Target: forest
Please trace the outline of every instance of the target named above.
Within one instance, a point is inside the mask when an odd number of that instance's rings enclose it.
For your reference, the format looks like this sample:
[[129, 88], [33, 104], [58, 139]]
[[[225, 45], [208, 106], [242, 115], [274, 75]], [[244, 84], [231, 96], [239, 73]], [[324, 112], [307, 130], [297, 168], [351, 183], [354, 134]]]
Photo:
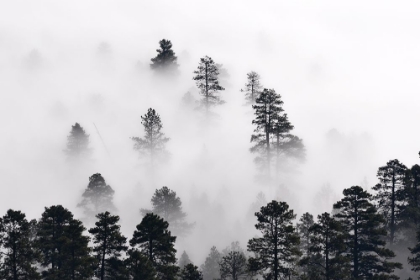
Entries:
[[[168, 186], [161, 186], [155, 189], [150, 201], [151, 208], [130, 209], [140, 213], [141, 217], [129, 236], [121, 231], [120, 217], [113, 196], [118, 190], [111, 187], [100, 172], [91, 175], [77, 205], [83, 214], [78, 220], [70, 210], [59, 204], [45, 207], [39, 218], [30, 220], [19, 210], [9, 209], [0, 220], [1, 279], [102, 279], [167, 279], [198, 280], [233, 279], [408, 279], [420, 271], [420, 165], [408, 167], [397, 159], [392, 159], [377, 168], [376, 185], [366, 188], [356, 185], [344, 188], [341, 199], [329, 205], [329, 211], [316, 215], [306, 212], [299, 217], [287, 202], [279, 199], [267, 201], [264, 192], [260, 192], [251, 206], [248, 227], [254, 226], [256, 231], [244, 245], [234, 239], [225, 249], [210, 247], [202, 264], [191, 261], [186, 250], [178, 251], [175, 245], [180, 238], [186, 243], [201, 221], [190, 222], [177, 193]], [[249, 152], [253, 156], [256, 174], [252, 182], [263, 187], [275, 186], [284, 173], [296, 172], [305, 160], [306, 150], [303, 140], [291, 132], [295, 129], [285, 111], [282, 96], [273, 89], [264, 88], [259, 73], [250, 70], [244, 78], [244, 87], [237, 92], [243, 97], [243, 105], [252, 110], [253, 116]], [[188, 91], [182, 98], [183, 106], [190, 107], [200, 115], [202, 129], [209, 129], [220, 116], [213, 109], [224, 104], [222, 78], [226, 69], [207, 55], [199, 59], [197, 69], [191, 73], [197, 88], [195, 97]], [[167, 147], [172, 139], [165, 134], [164, 123], [158, 111], [150, 107], [141, 117], [142, 136], [130, 136], [132, 148], [142, 163], [141, 167], [152, 184], [160, 175], [159, 171], [173, 157]], [[73, 170], [80, 170], [92, 164], [93, 147], [89, 135], [80, 123], [76, 122], [71, 127], [63, 153], [63, 163]], [[179, 78], [179, 65], [170, 40], [161, 39], [156, 57], [151, 58], [150, 68], [157, 81], [173, 81]], [[105, 149], [107, 145], [94, 125]], [[206, 239], [212, 236], [202, 235]]]

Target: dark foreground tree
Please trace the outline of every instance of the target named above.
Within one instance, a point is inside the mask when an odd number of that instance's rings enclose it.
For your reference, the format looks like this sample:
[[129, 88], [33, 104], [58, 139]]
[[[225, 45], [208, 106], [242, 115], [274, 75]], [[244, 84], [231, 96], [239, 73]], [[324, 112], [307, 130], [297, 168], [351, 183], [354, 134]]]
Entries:
[[37, 226], [37, 247], [41, 255], [41, 265], [46, 268], [42, 273], [44, 279], [73, 279], [71, 280], [80, 279], [82, 280], [91, 278], [93, 274], [93, 260], [90, 256], [90, 249], [88, 246], [89, 238], [82, 235], [85, 229], [80, 221], [73, 219], [73, 214], [62, 206], [58, 205], [46, 208]]
[[101, 212], [110, 211], [115, 211], [116, 209], [113, 203], [114, 190], [108, 185], [107, 185], [105, 180], [100, 173], [96, 173], [89, 177], [89, 183], [85, 191], [82, 196], [83, 198], [81, 202], [77, 206], [83, 208], [86, 217], [92, 217], [96, 215]]
[[338, 213], [334, 216], [340, 221], [343, 228], [346, 251], [344, 255], [349, 259], [350, 263], [352, 277], [355, 279], [374, 279], [374, 277], [385, 277], [381, 279], [387, 279], [392, 276], [393, 271], [398, 268], [403, 268], [400, 263], [389, 262], [390, 259], [395, 257], [394, 253], [385, 247], [385, 243], [386, 231], [383, 227], [385, 221], [382, 215], [378, 214], [376, 208], [369, 202], [371, 195], [358, 186], [354, 186], [343, 191], [344, 198], [334, 204], [334, 208]]
[[349, 260], [342, 255], [345, 250], [344, 238], [340, 222], [336, 220], [328, 213], [323, 213], [322, 215], [318, 215], [318, 222], [313, 225], [309, 228], [310, 238], [309, 249], [312, 255], [302, 260], [307, 262], [306, 263], [313, 273], [318, 274], [321, 279], [329, 280], [336, 279], [343, 279], [350, 274], [348, 266]]
[[243, 252], [237, 251], [230, 251], [227, 255], [222, 257], [220, 264], [220, 269], [221, 279], [232, 280], [237, 280], [242, 279], [248, 275], [247, 266], [247, 260]]
[[147, 256], [146, 256], [137, 249], [129, 249], [127, 253], [128, 253], [128, 258], [126, 259], [126, 263], [127, 269], [129, 273], [133, 280], [156, 280], [156, 272], [153, 265], [150, 261]]
[[410, 251], [413, 256], [408, 258], [408, 263], [412, 266], [412, 270], [416, 272], [420, 271], [420, 231], [418, 231], [416, 236], [417, 240], [416, 244], [414, 248], [409, 248]]
[[149, 261], [151, 262], [158, 273], [158, 276], [164, 279], [175, 279], [178, 269], [175, 264], [177, 260], [175, 256], [176, 252], [174, 245], [176, 237], [172, 236], [170, 231], [168, 229], [168, 222], [165, 221], [157, 215], [149, 212], [136, 227], [133, 237], [130, 241], [130, 245], [135, 248], [139, 248], [141, 253], [148, 257]]
[[183, 280], [203, 280], [203, 276], [201, 271], [198, 270], [198, 267], [190, 263], [189, 263], [181, 270], [180, 275], [180, 279]]
[[144, 155], [150, 157], [150, 165], [153, 169], [153, 166], [156, 161], [163, 160], [167, 158], [168, 154], [165, 148], [166, 143], [170, 140], [164, 134], [161, 130], [163, 126], [159, 115], [153, 108], [149, 108], [147, 113], [143, 116], [141, 116], [142, 122], [144, 129], [145, 134], [143, 138], [137, 137], [130, 138], [135, 142], [134, 147], [135, 150], [139, 151], [141, 157]]
[[219, 70], [214, 61], [210, 57], [206, 56], [200, 59], [199, 65], [196, 71], [194, 71], [195, 76], [193, 78], [196, 82], [196, 84], [199, 89], [202, 96], [201, 104], [204, 108], [208, 115], [210, 107], [224, 103], [219, 96], [218, 92], [225, 89], [219, 85], [218, 74], [219, 76]]
[[251, 269], [262, 271], [265, 278], [274, 280], [283, 279], [280, 277], [289, 277], [294, 274], [294, 270], [293, 266], [300, 254], [298, 246], [300, 241], [292, 222], [295, 217], [295, 215], [286, 202], [278, 202], [274, 200], [261, 208], [260, 212], [255, 213], [259, 222], [254, 226], [263, 233], [261, 238], [252, 238], [248, 243], [248, 251], [252, 252], [256, 255], [250, 259]]
[[36, 262], [38, 257], [34, 247], [31, 232], [32, 229], [35, 225], [35, 221], [31, 222], [27, 221], [25, 214], [20, 211], [16, 211], [9, 209], [0, 221], [0, 249], [2, 253], [0, 260], [0, 278], [6, 280], [23, 280], [30, 279], [35, 280], [41, 278], [35, 267]]
[[66, 153], [68, 160], [79, 160], [88, 159], [92, 152], [91, 148], [89, 148], [89, 135], [85, 131], [80, 125], [79, 123], [75, 123], [75, 125], [73, 125], [69, 135], [67, 138], [67, 148], [63, 151]]
[[163, 40], [159, 41], [160, 49], [157, 49], [157, 56], [151, 59], [152, 63], [150, 66], [153, 71], [163, 74], [176, 74], [178, 71], [177, 57], [176, 57], [174, 52], [172, 49], [172, 44], [170, 40], [162, 39]]
[[407, 168], [396, 159], [394, 160], [388, 161], [386, 165], [379, 168], [377, 174], [377, 176], [380, 182], [372, 188], [376, 191], [374, 199], [378, 207], [379, 212], [385, 217], [386, 226], [388, 234], [387, 236], [391, 246], [394, 244], [396, 235], [401, 221], [400, 216], [400, 211], [403, 205], [404, 196], [403, 192], [406, 172]]
[[416, 164], [412, 168], [407, 171], [405, 178], [404, 191], [404, 204], [401, 208], [400, 216], [401, 220], [401, 226], [405, 229], [406, 233], [405, 235], [409, 242], [415, 242], [416, 232], [420, 227], [420, 166]]
[[120, 231], [120, 225], [116, 224], [119, 222], [119, 216], [114, 216], [107, 212], [97, 214], [96, 216], [98, 220], [95, 224], [95, 227], [90, 229], [89, 233], [93, 235], [94, 246], [93, 251], [95, 254], [98, 261], [97, 276], [100, 280], [109, 279], [109, 275], [115, 274], [119, 269], [118, 260], [123, 252], [127, 250], [126, 241], [126, 237], [123, 236]]
[[300, 249], [302, 253], [302, 258], [299, 263], [302, 269], [301, 268], [302, 279], [316, 279], [318, 272], [316, 266], [312, 265], [316, 257], [310, 250], [311, 240], [312, 235], [310, 229], [314, 224], [313, 215], [307, 212], [302, 215], [297, 224], [296, 228], [300, 238]]
[[245, 92], [245, 98], [247, 102], [247, 104], [255, 104], [256, 99], [258, 98], [262, 90], [262, 86], [260, 82], [260, 76], [256, 72], [252, 71], [248, 73], [247, 74], [247, 82], [244, 89], [241, 89], [242, 92]]
[[152, 209], [151, 211], [144, 209], [142, 209], [143, 214], [149, 213], [151, 212], [157, 214], [169, 223], [169, 229], [177, 236], [185, 236], [191, 229], [193, 225], [185, 222], [186, 214], [182, 209], [182, 204], [181, 199], [177, 196], [175, 192], [165, 186], [160, 189], [156, 190], [151, 200], [152, 204]]
[[203, 275], [204, 280], [211, 280], [220, 278], [220, 267], [221, 255], [214, 245], [210, 251], [210, 252], [201, 268]]

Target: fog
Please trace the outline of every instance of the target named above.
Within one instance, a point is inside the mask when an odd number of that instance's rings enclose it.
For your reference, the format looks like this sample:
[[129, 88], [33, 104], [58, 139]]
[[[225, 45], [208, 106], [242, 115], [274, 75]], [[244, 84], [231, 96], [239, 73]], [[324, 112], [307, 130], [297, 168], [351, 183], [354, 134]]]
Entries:
[[[166, 185], [181, 197], [189, 222], [195, 222], [195, 227], [188, 239], [177, 239], [178, 254], [186, 250], [194, 263], [201, 265], [212, 244], [222, 249], [238, 239], [245, 248], [247, 240], [255, 234], [250, 207], [260, 191], [269, 199], [286, 200], [298, 215], [308, 211], [315, 214], [330, 210], [345, 188], [358, 184], [369, 190], [376, 182], [376, 169], [395, 157], [408, 166], [418, 163], [420, 134], [414, 122], [419, 119], [420, 64], [419, 3], [415, 1], [252, 1], [117, 1], [14, 1], [0, 3], [0, 126], [2, 130], [0, 141], [0, 213], [10, 208], [21, 210], [30, 218], [39, 218], [45, 206], [62, 204], [80, 218], [83, 212], [76, 207], [92, 173], [101, 173], [115, 191], [115, 201], [124, 234], [129, 237], [141, 219], [140, 208], [150, 207], [150, 199], [156, 189]], [[282, 173], [275, 185], [265, 186], [254, 179], [258, 172], [250, 152], [253, 114], [240, 91], [250, 70], [258, 72], [264, 87], [273, 88], [281, 95], [295, 134], [302, 138], [307, 152], [307, 159], [295, 172]], [[188, 90], [198, 100], [198, 91], [192, 78], [200, 58], [209, 55], [227, 70], [229, 76], [221, 79], [220, 84], [226, 88], [220, 95], [227, 102], [214, 110], [218, 115], [210, 125], [203, 125], [202, 113], [182, 104], [182, 98]], [[172, 158], [150, 178], [129, 137], [144, 135], [140, 117], [149, 108], [154, 108], [161, 116], [164, 134], [171, 138], [167, 146]], [[65, 158], [66, 138], [75, 122], [80, 123], [89, 135], [93, 154], [91, 163], [82, 168], [70, 167]], [[159, 39], [171, 39], [180, 67], [180, 76], [173, 80], [165, 80], [154, 76], [149, 66], [151, 57], [155, 57]], [[322, 191], [331, 196], [322, 203], [314, 199]]]

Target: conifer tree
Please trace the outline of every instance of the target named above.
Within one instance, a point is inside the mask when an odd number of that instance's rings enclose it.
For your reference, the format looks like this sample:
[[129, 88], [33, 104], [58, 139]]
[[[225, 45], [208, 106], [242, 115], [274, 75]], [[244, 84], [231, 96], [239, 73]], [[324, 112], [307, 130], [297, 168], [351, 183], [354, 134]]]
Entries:
[[263, 237], [255, 237], [248, 241], [248, 251], [252, 252], [256, 255], [250, 258], [250, 265], [253, 270], [261, 270], [266, 278], [275, 280], [282, 279], [281, 277], [290, 277], [295, 273], [293, 265], [301, 254], [298, 247], [300, 241], [292, 222], [295, 217], [295, 215], [286, 202], [278, 202], [274, 200], [261, 208], [260, 212], [255, 213], [259, 222], [255, 225], [256, 229], [261, 231]]
[[400, 263], [391, 262], [388, 260], [395, 257], [394, 252], [386, 248], [383, 240], [386, 235], [386, 231], [383, 227], [385, 220], [381, 214], [378, 214], [376, 208], [369, 202], [371, 195], [358, 186], [354, 186], [343, 191], [344, 198], [334, 204], [334, 208], [338, 213], [334, 215], [341, 223], [343, 228], [346, 251], [344, 255], [350, 260], [351, 274], [354, 279], [375, 279], [375, 277], [384, 277], [380, 279], [387, 279], [387, 277], [393, 277], [392, 272], [398, 268], [403, 268]]
[[163, 40], [159, 41], [160, 49], [157, 49], [157, 56], [151, 59], [152, 63], [153, 62], [150, 66], [152, 70], [156, 72], [168, 74], [174, 74], [178, 73], [178, 69], [177, 58], [175, 55], [174, 51], [172, 49], [172, 44], [170, 40], [162, 39]]
[[210, 252], [201, 268], [203, 275], [204, 280], [209, 280], [218, 279], [220, 276], [220, 267], [221, 255], [214, 245], [210, 251]]
[[83, 197], [82, 201], [78, 205], [78, 207], [83, 207], [86, 217], [92, 217], [102, 212], [109, 211], [115, 211], [116, 209], [113, 203], [114, 190], [108, 185], [103, 177], [100, 173], [96, 173], [89, 177], [89, 183], [87, 187], [82, 196]]
[[159, 115], [153, 108], [149, 108], [147, 113], [143, 116], [141, 116], [142, 122], [141, 122], [144, 128], [145, 135], [144, 138], [136, 137], [130, 138], [135, 142], [134, 147], [135, 150], [139, 151], [141, 157], [143, 155], [149, 156], [150, 160], [150, 165], [152, 168], [156, 160], [161, 160], [165, 159], [169, 155], [165, 149], [165, 145], [169, 140], [161, 130], [163, 126]]
[[94, 228], [89, 229], [89, 233], [93, 235], [94, 246], [93, 250], [98, 260], [98, 264], [97, 275], [100, 280], [111, 279], [109, 276], [115, 273], [119, 268], [115, 265], [123, 252], [127, 250], [126, 241], [126, 237], [124, 237], [120, 231], [120, 225], [118, 225], [119, 220], [119, 216], [113, 216], [107, 210], [106, 212], [97, 214], [96, 216], [98, 220], [95, 224]]
[[396, 240], [395, 239], [401, 220], [400, 215], [401, 209], [404, 203], [404, 185], [406, 172], [407, 168], [396, 159], [394, 160], [388, 161], [386, 165], [379, 168], [377, 174], [379, 181], [379, 183], [372, 188], [377, 192], [373, 198], [378, 206], [379, 213], [380, 213], [384, 216], [388, 235], [388, 239], [391, 245], [392, 246]]
[[317, 272], [312, 265], [313, 259], [317, 257], [315, 257], [310, 250], [311, 240], [311, 234], [310, 229], [314, 224], [313, 215], [307, 212], [302, 215], [302, 216], [296, 226], [300, 239], [300, 249], [302, 253], [302, 258], [299, 264], [302, 268], [303, 275], [302, 279], [316, 279]]
[[197, 266], [196, 266], [191, 263], [188, 263], [181, 271], [180, 276], [180, 280], [203, 280], [203, 277], [202, 272], [199, 271]]
[[407, 230], [415, 233], [420, 227], [420, 166], [416, 164], [410, 169], [406, 173], [403, 193], [404, 199], [404, 205], [402, 205], [401, 210], [400, 216], [402, 220], [402, 226]]
[[417, 235], [416, 237], [417, 241], [414, 248], [409, 248], [410, 252], [413, 256], [408, 258], [408, 262], [412, 267], [412, 269], [411, 270], [416, 272], [420, 271], [420, 231], [417, 231]]
[[33, 280], [40, 279], [40, 276], [36, 269], [35, 265], [38, 257], [37, 253], [33, 245], [33, 241], [31, 237], [31, 227], [35, 227], [34, 223], [28, 222], [25, 216], [25, 214], [20, 211], [16, 211], [9, 209], [5, 215], [0, 220], [0, 249], [2, 253], [0, 260], [0, 278], [6, 280], [20, 280], [31, 279]]
[[329, 280], [338, 279], [345, 279], [346, 276], [350, 275], [349, 267], [348, 266], [349, 260], [341, 254], [345, 251], [344, 237], [340, 222], [336, 220], [328, 213], [324, 213], [318, 216], [318, 221], [309, 228], [310, 238], [309, 250], [313, 254], [312, 258], [307, 258], [306, 262], [312, 270], [313, 273], [318, 274], [321, 279]]
[[130, 241], [130, 245], [135, 248], [139, 248], [140, 252], [146, 256], [153, 265], [157, 272], [159, 277], [163, 277], [165, 279], [175, 279], [178, 269], [175, 264], [177, 260], [175, 255], [176, 251], [174, 245], [176, 237], [171, 235], [171, 233], [168, 229], [169, 224], [156, 214], [150, 213], [145, 215], [140, 224], [137, 225], [132, 238]]
[[213, 60], [210, 57], [206, 56], [200, 59], [200, 62], [198, 67], [194, 74], [196, 74], [192, 79], [196, 81], [196, 84], [202, 96], [201, 104], [204, 108], [207, 115], [211, 106], [219, 105], [224, 103], [219, 96], [218, 92], [225, 89], [219, 85], [218, 74], [219, 76], [219, 70], [217, 66]]
[[192, 263], [190, 259], [189, 258], [188, 254], [184, 251], [183, 252], [178, 262], [178, 265], [181, 270], [188, 264]]
[[75, 123], [75, 125], [73, 125], [69, 135], [67, 138], [67, 148], [63, 151], [66, 153], [68, 160], [84, 160], [89, 158], [92, 152], [91, 148], [89, 146], [89, 135], [85, 131], [80, 125], [79, 123]]
[[248, 275], [247, 266], [247, 260], [243, 252], [237, 251], [230, 251], [227, 255], [223, 256], [220, 263], [220, 269], [221, 279], [237, 280], [242, 279]]
[[255, 104], [256, 99], [258, 98], [261, 92], [262, 88], [262, 86], [260, 82], [260, 78], [259, 74], [253, 71], [247, 73], [247, 82], [244, 89], [241, 89], [241, 92], [245, 92], [245, 99], [247, 102], [247, 104]]
[[181, 200], [174, 191], [169, 189], [169, 188], [165, 186], [160, 189], [157, 189], [151, 199], [152, 205], [152, 210], [142, 209], [143, 215], [147, 213], [152, 212], [158, 215], [168, 222], [170, 230], [177, 236], [185, 236], [194, 224], [190, 224], [185, 221], [186, 214], [182, 209], [182, 204]]
[[92, 264], [94, 260], [89, 256], [90, 250], [88, 246], [89, 238], [82, 235], [84, 228], [81, 222], [73, 218], [73, 214], [62, 206], [58, 205], [46, 208], [37, 226], [37, 238], [36, 243], [41, 255], [41, 265], [46, 268], [42, 273], [44, 279], [73, 279], [71, 280], [80, 279], [90, 279], [93, 273], [93, 268]]
[[136, 249], [129, 249], [127, 253], [128, 253], [128, 257], [126, 261], [127, 268], [129, 273], [133, 280], [156, 280], [156, 272], [153, 266], [148, 257]]
[[255, 111], [255, 118], [252, 122], [256, 127], [254, 131], [256, 133], [251, 136], [251, 143], [255, 144], [250, 150], [251, 152], [259, 154], [255, 160], [255, 161], [262, 169], [266, 171], [268, 176], [270, 176], [270, 167], [272, 152], [270, 145], [270, 139], [272, 134], [275, 121], [280, 117], [280, 113], [284, 111], [282, 107], [283, 103], [280, 98], [280, 95], [275, 92], [274, 89], [265, 89], [256, 100], [256, 105], [251, 105]]

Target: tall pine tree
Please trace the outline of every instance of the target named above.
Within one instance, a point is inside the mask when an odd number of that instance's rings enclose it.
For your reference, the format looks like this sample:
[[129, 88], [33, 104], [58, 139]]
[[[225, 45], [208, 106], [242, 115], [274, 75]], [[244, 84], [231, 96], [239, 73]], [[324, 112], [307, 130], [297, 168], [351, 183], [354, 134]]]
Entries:
[[200, 59], [199, 65], [196, 71], [194, 71], [195, 76], [193, 78], [196, 82], [196, 84], [199, 89], [202, 96], [201, 104], [204, 108], [207, 115], [209, 114], [209, 110], [211, 106], [219, 105], [224, 103], [219, 96], [218, 92], [225, 89], [219, 85], [218, 74], [219, 76], [219, 70], [217, 66], [213, 60], [210, 57], [206, 56]]
[[244, 89], [241, 89], [241, 92], [245, 92], [245, 99], [248, 105], [249, 104], [255, 104], [256, 99], [258, 98], [262, 90], [262, 86], [260, 82], [260, 78], [259, 74], [253, 71], [252, 71], [248, 73], [247, 74], [247, 82]]
[[64, 151], [67, 156], [67, 159], [71, 161], [77, 160], [77, 161], [89, 159], [92, 152], [92, 150], [89, 146], [89, 135], [85, 131], [80, 125], [79, 123], [75, 123], [75, 125], [73, 125], [69, 135], [67, 138], [67, 147]]
[[215, 246], [213, 246], [210, 251], [209, 255], [206, 258], [204, 264], [202, 264], [201, 269], [203, 273], [203, 276], [204, 280], [209, 280], [218, 279], [220, 276], [220, 262], [222, 257], [220, 253]]
[[382, 215], [377, 213], [375, 206], [370, 203], [371, 195], [358, 186], [354, 186], [343, 191], [344, 198], [334, 205], [334, 209], [338, 212], [335, 216], [341, 223], [343, 228], [346, 251], [344, 255], [348, 257], [350, 264], [352, 277], [355, 279], [374, 279], [374, 277], [384, 277], [380, 279], [387, 279], [387, 277], [391, 277], [394, 270], [403, 266], [401, 264], [388, 261], [396, 256], [393, 252], [385, 247], [385, 243], [386, 231], [383, 227], [385, 221]]
[[151, 59], [152, 63], [150, 65], [151, 69], [158, 73], [163, 74], [178, 74], [178, 69], [177, 58], [172, 48], [172, 44], [170, 40], [163, 39], [159, 41], [160, 49], [157, 49], [157, 56]]

